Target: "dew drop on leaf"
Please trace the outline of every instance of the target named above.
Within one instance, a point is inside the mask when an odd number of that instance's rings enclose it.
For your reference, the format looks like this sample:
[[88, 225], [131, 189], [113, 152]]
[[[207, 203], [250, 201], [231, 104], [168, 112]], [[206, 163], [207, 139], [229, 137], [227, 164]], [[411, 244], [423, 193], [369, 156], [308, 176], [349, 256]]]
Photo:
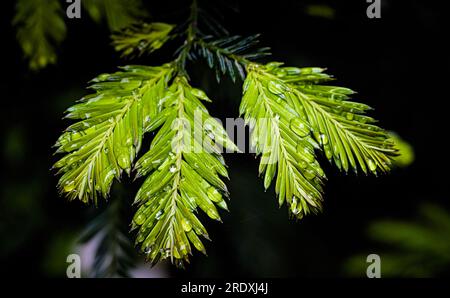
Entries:
[[377, 168], [377, 166], [375, 162], [371, 159], [367, 159], [367, 164], [370, 170], [370, 171], [375, 172]]
[[331, 160], [331, 159], [333, 155], [331, 150], [329, 146], [327, 145], [325, 145], [324, 148], [325, 154], [327, 158], [327, 159]]
[[123, 169], [128, 169], [130, 166], [130, 161], [127, 155], [128, 154], [122, 154], [117, 158], [119, 166]]
[[67, 181], [64, 186], [64, 191], [66, 192], [70, 192], [74, 190], [75, 188], [75, 183], [72, 179], [72, 181]]
[[218, 190], [214, 187], [209, 187], [207, 191], [207, 194], [211, 201], [216, 202], [220, 202], [222, 200], [222, 196]]
[[321, 134], [320, 137], [322, 144], [324, 145], [328, 144], [328, 139], [327, 135], [323, 134]]
[[312, 180], [315, 176], [315, 174], [312, 170], [308, 169], [304, 171], [303, 170], [303, 174], [308, 180]]
[[274, 81], [270, 81], [268, 85], [268, 88], [270, 92], [276, 95], [278, 95], [282, 94], [284, 89], [282, 85]]
[[134, 222], [138, 225], [142, 225], [144, 223], [145, 219], [145, 218], [144, 214], [141, 213], [139, 214], [138, 215], [134, 217]]
[[182, 226], [184, 231], [187, 232], [191, 231], [192, 227], [192, 226], [189, 221], [190, 220], [188, 220], [184, 218], [183, 218], [181, 222]]
[[302, 120], [299, 119], [301, 118], [293, 118], [290, 123], [290, 127], [295, 133], [301, 137], [306, 137], [310, 132], [309, 128], [308, 128]]
[[162, 209], [158, 211], [155, 217], [156, 221], [157, 220], [161, 219], [162, 215], [163, 217], [164, 211]]

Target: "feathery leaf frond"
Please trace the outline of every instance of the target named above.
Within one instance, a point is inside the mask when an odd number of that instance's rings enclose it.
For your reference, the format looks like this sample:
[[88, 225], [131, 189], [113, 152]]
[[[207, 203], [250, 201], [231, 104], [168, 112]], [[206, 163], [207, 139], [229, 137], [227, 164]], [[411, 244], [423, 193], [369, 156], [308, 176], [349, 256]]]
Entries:
[[317, 161], [314, 150], [318, 145], [311, 136], [310, 127], [306, 119], [291, 107], [292, 102], [297, 100], [297, 94], [291, 90], [284, 81], [269, 73], [263, 65], [251, 64], [248, 68], [248, 74], [244, 84], [244, 93], [240, 108], [240, 113], [245, 115], [245, 120], [251, 130], [251, 144], [256, 148], [256, 153], [262, 155], [259, 170], [260, 175], [264, 173], [264, 185], [267, 190], [276, 174], [276, 182], [275, 189], [281, 206], [286, 200], [290, 213], [298, 219], [311, 212], [316, 213], [321, 210], [322, 192], [322, 182], [325, 177], [324, 173]]
[[159, 260], [169, 258], [178, 266], [183, 266], [184, 261], [188, 262], [188, 256], [191, 252], [190, 242], [197, 250], [206, 253], [199, 236], [209, 239], [207, 231], [194, 213], [198, 207], [214, 220], [221, 220], [215, 205], [227, 211], [227, 207], [224, 197], [228, 197], [228, 191], [220, 176], [228, 177], [219, 145], [232, 150], [237, 150], [221, 125], [209, 115], [201, 100], [209, 100], [204, 92], [190, 86], [185, 77], [176, 77], [164, 98], [162, 112], [150, 123], [149, 130], [159, 129], [153, 140], [149, 151], [140, 158], [136, 165], [138, 176], [148, 176], [134, 199], [140, 206], [133, 219], [133, 228], [139, 227], [136, 243], [140, 243], [141, 250], [148, 255], [148, 259], [155, 263]]
[[123, 170], [130, 173], [132, 163], [141, 146], [143, 130], [157, 114], [157, 102], [165, 89], [173, 71], [172, 66], [168, 64], [160, 67], [130, 66], [123, 67], [123, 70], [112, 74], [103, 74], [94, 79], [90, 88], [96, 90], [96, 92], [81, 99], [79, 104], [70, 107], [67, 111], [66, 118], [81, 120], [68, 127], [58, 140], [56, 144], [58, 153], [67, 153], [54, 166], [62, 175], [57, 186], [71, 201], [77, 198], [86, 203], [92, 201], [96, 204], [98, 192], [106, 198], [114, 177], [119, 179]]
[[233, 36], [218, 39], [214, 39], [211, 37], [206, 37], [202, 39], [198, 39], [195, 44], [195, 53], [204, 58], [211, 69], [215, 69], [217, 82], [218, 80], [219, 83], [221, 75], [228, 74], [234, 83], [238, 74], [243, 81], [245, 78], [245, 65], [251, 61], [270, 55], [270, 48], [266, 47], [260, 48], [254, 48], [259, 42], [259, 34], [258, 34], [247, 37]]
[[111, 203], [106, 210], [92, 220], [83, 232], [80, 238], [80, 242], [85, 243], [89, 241], [94, 241], [98, 243], [95, 252], [94, 262], [89, 273], [89, 277], [98, 278], [125, 277], [130, 277], [130, 269], [134, 266], [136, 259], [136, 254], [132, 242], [129, 238], [124, 221], [123, 209], [125, 200], [120, 200], [123, 198], [115, 198]]
[[83, 0], [82, 2], [85, 8], [88, 12], [90, 16], [95, 22], [99, 23], [106, 20], [109, 28], [112, 32], [118, 30], [122, 29], [135, 23], [148, 15], [142, 4], [141, 0]]
[[347, 88], [318, 84], [331, 80], [329, 76], [323, 73], [324, 69], [318, 68], [305, 68], [283, 67], [278, 63], [271, 64], [270, 72], [289, 84], [290, 87], [297, 96], [292, 106], [298, 113], [307, 119], [312, 128], [314, 137], [324, 150], [326, 157], [334, 162], [338, 168], [347, 172], [351, 168], [355, 173], [360, 168], [365, 173], [371, 172], [375, 174], [390, 171], [392, 159], [396, 154], [395, 144], [390, 138], [388, 132], [375, 125], [376, 120], [364, 114], [371, 109], [367, 104], [350, 101], [350, 96], [355, 93]]
[[58, 0], [18, 0], [16, 8], [17, 12], [12, 24], [17, 27], [17, 37], [25, 56], [29, 61], [29, 67], [33, 70], [38, 70], [43, 68], [50, 64], [56, 63], [57, 57], [54, 47], [63, 41], [66, 35], [66, 26], [63, 19], [61, 6]]
[[[367, 231], [367, 235], [374, 241], [374, 245], [383, 247], [382, 255], [383, 277], [436, 277], [441, 275], [448, 270], [450, 263], [450, 240], [448, 236], [450, 233], [450, 213], [444, 207], [430, 203], [419, 205], [419, 212], [415, 220], [378, 220], [371, 223]], [[367, 269], [366, 254], [357, 254], [348, 259], [343, 266], [349, 274], [356, 277], [366, 276], [365, 275]]]
[[112, 35], [113, 43], [116, 51], [121, 52], [121, 56], [139, 56], [145, 53], [150, 53], [162, 47], [166, 41], [170, 40], [170, 34], [175, 25], [155, 22], [149, 24], [145, 23], [128, 27], [117, 33]]

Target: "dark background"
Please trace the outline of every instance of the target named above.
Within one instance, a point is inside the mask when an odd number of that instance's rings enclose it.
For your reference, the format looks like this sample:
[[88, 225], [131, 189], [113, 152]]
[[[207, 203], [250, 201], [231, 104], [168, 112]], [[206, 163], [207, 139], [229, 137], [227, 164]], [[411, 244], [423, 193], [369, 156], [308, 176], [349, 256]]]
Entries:
[[[414, 147], [415, 161], [410, 167], [396, 169], [389, 175], [376, 178], [341, 174], [322, 157], [322, 164], [328, 176], [323, 213], [297, 222], [290, 220], [285, 207], [278, 208], [273, 187], [264, 193], [262, 180], [257, 177], [258, 160], [249, 154], [229, 154], [225, 156], [231, 179], [228, 183], [231, 194], [230, 213], [222, 215], [223, 224], [204, 220], [213, 241], [206, 244], [208, 258], [196, 253], [186, 271], [164, 266], [170, 276], [201, 277], [288, 277], [301, 276], [328, 277], [345, 276], [344, 263], [351, 255], [377, 253], [379, 245], [369, 240], [366, 231], [368, 224], [379, 218], [414, 219], [420, 202], [433, 202], [448, 210], [448, 81], [448, 11], [437, 2], [382, 0], [382, 19], [368, 19], [366, 15], [367, 1], [232, 1], [231, 5], [217, 4], [230, 33], [244, 35], [262, 33], [262, 43], [272, 48], [272, 60], [285, 62], [290, 65], [326, 67], [337, 79], [338, 84], [359, 91], [355, 99], [376, 108], [371, 115], [380, 120], [380, 126], [396, 132]], [[99, 73], [115, 71], [116, 66], [126, 64], [111, 47], [108, 30], [83, 16], [80, 20], [68, 20], [68, 37], [58, 50], [58, 64], [37, 73], [30, 71], [15, 38], [15, 29], [10, 25], [14, 12], [14, 1], [1, 2], [1, 67], [0, 74], [2, 178], [0, 188], [0, 273], [10, 276], [65, 276], [65, 260], [67, 248], [87, 223], [98, 211], [90, 212], [91, 207], [59, 197], [56, 189], [57, 179], [49, 169], [55, 161], [52, 145], [69, 122], [61, 119], [65, 109], [86, 93], [87, 82]], [[222, 119], [238, 116], [241, 82], [234, 85], [227, 78], [219, 85], [213, 80], [214, 74], [204, 65], [190, 65], [192, 84], [204, 88], [215, 101], [207, 106], [211, 114]], [[188, 1], [145, 1], [155, 20], [181, 22], [182, 18], [170, 14], [175, 8], [181, 10], [188, 5]], [[131, 62], [157, 65], [172, 58], [169, 45], [155, 54]], [[323, 4], [333, 9], [335, 17], [329, 18], [308, 14], [308, 7], [313, 4]], [[131, 179], [123, 179], [128, 198], [132, 198], [141, 181], [131, 184]], [[128, 223], [133, 211], [130, 206]]]

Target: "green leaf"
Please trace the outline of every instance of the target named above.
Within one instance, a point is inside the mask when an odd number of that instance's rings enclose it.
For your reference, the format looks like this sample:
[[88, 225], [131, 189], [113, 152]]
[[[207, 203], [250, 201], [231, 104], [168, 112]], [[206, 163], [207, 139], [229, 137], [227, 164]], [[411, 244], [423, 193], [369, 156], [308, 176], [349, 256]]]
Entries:
[[324, 69], [318, 68], [305, 68], [283, 67], [279, 64], [267, 66], [268, 71], [288, 84], [288, 88], [296, 94], [291, 105], [311, 126], [315, 140], [320, 144], [329, 160], [334, 162], [338, 168], [347, 172], [350, 168], [355, 172], [360, 168], [365, 173], [371, 172], [375, 174], [389, 171], [392, 165], [392, 160], [396, 155], [397, 151], [393, 141], [387, 132], [375, 124], [376, 120], [364, 114], [372, 108], [362, 103], [350, 101], [350, 96], [355, 93], [347, 88], [318, 84], [331, 80], [329, 76], [323, 73]]
[[133, 219], [133, 228], [139, 228], [136, 241], [153, 265], [161, 259], [169, 259], [178, 266], [183, 266], [192, 250], [191, 244], [199, 251], [206, 253], [199, 236], [209, 239], [208, 233], [194, 212], [199, 208], [211, 219], [220, 220], [220, 216], [216, 206], [227, 210], [224, 198], [228, 196], [228, 191], [220, 176], [228, 176], [220, 149], [222, 145], [231, 150], [238, 150], [228, 137], [222, 126], [210, 116], [200, 100], [208, 99], [203, 92], [190, 86], [184, 77], [177, 77], [167, 91], [163, 103], [164, 120], [157, 125], [152, 126], [152, 130], [158, 129], [148, 152], [141, 157], [136, 164], [138, 176], [147, 176], [134, 201], [140, 206]]
[[112, 32], [127, 27], [136, 23], [148, 15], [142, 4], [141, 0], [83, 0], [82, 3], [84, 7], [95, 22], [99, 23], [106, 20], [108, 26]]
[[259, 173], [264, 176], [264, 185], [267, 190], [276, 175], [275, 189], [280, 205], [286, 201], [291, 214], [298, 219], [311, 212], [316, 213], [321, 210], [322, 192], [322, 182], [325, 176], [316, 159], [314, 149], [317, 145], [310, 133], [310, 127], [307, 121], [289, 105], [292, 101], [296, 100], [296, 93], [289, 90], [288, 85], [280, 79], [268, 73], [266, 69], [260, 65], [252, 64], [248, 69], [248, 74], [244, 84], [244, 92], [239, 113], [244, 114], [246, 123], [251, 127], [251, 143], [257, 154], [262, 156], [260, 162]]
[[210, 36], [197, 39], [194, 45], [195, 53], [207, 60], [208, 66], [216, 71], [216, 77], [217, 81], [220, 81], [220, 77], [225, 74], [228, 74], [233, 81], [233, 83], [238, 75], [243, 81], [245, 78], [245, 66], [249, 61], [258, 59], [270, 55], [269, 48], [255, 48], [259, 43], [259, 34], [247, 37], [235, 36], [228, 36], [224, 38], [215, 39]]
[[29, 67], [33, 70], [38, 70], [46, 67], [47, 65], [56, 63], [57, 57], [55, 47], [61, 43], [66, 38], [66, 26], [63, 17], [63, 13], [59, 0], [18, 0], [16, 7], [16, 14], [13, 21], [13, 25], [17, 27], [17, 37], [25, 57], [29, 60]]
[[154, 22], [149, 24], [144, 23], [140, 25], [136, 25], [128, 27], [117, 33], [112, 36], [114, 46], [116, 51], [121, 52], [121, 56], [130, 56], [141, 55], [144, 53], [150, 53], [162, 47], [165, 42], [171, 38], [170, 34], [175, 25]]
[[162, 96], [173, 71], [171, 64], [159, 67], [127, 66], [121, 71], [111, 74], [102, 74], [92, 81], [90, 88], [97, 91], [81, 99], [79, 103], [71, 107], [67, 111], [66, 118], [80, 120], [69, 126], [56, 142], [57, 152], [66, 154], [53, 166], [59, 169], [58, 173], [62, 175], [58, 184], [59, 190], [71, 200], [78, 199], [86, 203], [92, 201], [96, 204], [98, 195], [107, 197], [114, 178], [120, 179], [122, 171], [130, 172], [135, 157], [141, 146], [143, 130], [156, 116], [160, 109]]
[[394, 164], [399, 167], [405, 167], [409, 166], [413, 163], [415, 159], [415, 155], [413, 146], [404, 140], [397, 134], [396, 133], [391, 131], [389, 134], [391, 138], [395, 144], [395, 146], [398, 150], [398, 156], [395, 157], [393, 161]]

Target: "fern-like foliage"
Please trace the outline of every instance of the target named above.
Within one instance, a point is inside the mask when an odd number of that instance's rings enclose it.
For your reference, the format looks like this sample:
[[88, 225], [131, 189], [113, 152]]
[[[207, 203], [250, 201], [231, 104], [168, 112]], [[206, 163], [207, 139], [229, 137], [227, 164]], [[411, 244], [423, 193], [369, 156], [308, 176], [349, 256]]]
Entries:
[[103, 74], [94, 79], [90, 88], [97, 91], [81, 99], [80, 103], [70, 107], [67, 111], [66, 118], [80, 120], [69, 126], [56, 143], [58, 153], [66, 153], [54, 166], [62, 175], [58, 184], [60, 191], [72, 200], [77, 198], [84, 202], [97, 202], [98, 195], [107, 196], [114, 177], [119, 179], [123, 170], [130, 174], [133, 161], [141, 146], [143, 132], [145, 127], [156, 114], [156, 101], [164, 91], [173, 70], [169, 64], [159, 67], [131, 66], [124, 67], [122, 71], [111, 74]]
[[17, 38], [25, 56], [29, 61], [29, 67], [33, 70], [38, 70], [56, 62], [57, 58], [55, 47], [63, 41], [66, 35], [66, 26], [63, 19], [63, 14], [59, 0], [18, 0], [16, 7], [16, 14], [12, 24], [17, 27]]
[[[259, 172], [263, 177], [266, 190], [276, 179], [275, 188], [280, 206], [286, 202], [290, 215], [298, 219], [321, 210], [325, 175], [318, 161], [317, 151], [323, 150], [326, 157], [344, 171], [361, 169], [365, 173], [377, 174], [388, 171], [396, 151], [387, 133], [376, 125], [374, 119], [365, 115], [370, 108], [364, 104], [350, 101], [351, 89], [325, 85], [332, 79], [319, 68], [284, 67], [282, 63], [273, 62], [263, 65], [253, 60], [269, 55], [268, 48], [259, 48], [259, 34], [248, 37], [227, 36], [226, 30], [208, 17], [203, 20], [198, 18], [206, 13], [192, 0], [188, 21], [176, 27], [165, 23], [155, 23], [132, 26], [113, 35], [114, 47], [125, 56], [132, 56], [156, 50], [173, 37], [184, 40], [177, 50], [173, 61], [160, 67], [128, 66], [113, 74], [104, 74], [94, 79], [91, 86], [95, 93], [82, 98], [80, 103], [68, 109], [66, 117], [78, 121], [70, 126], [57, 141], [57, 153], [66, 153], [55, 165], [62, 175], [57, 186], [70, 199], [97, 203], [98, 197], [107, 197], [114, 178], [119, 179], [123, 171], [129, 173], [135, 168], [137, 178], [146, 177], [135, 198], [138, 209], [132, 221], [132, 228], [137, 230], [136, 244], [153, 264], [164, 259], [169, 259], [178, 266], [184, 266], [193, 250], [192, 246], [205, 253], [201, 237], [209, 239], [208, 233], [195, 212], [200, 208], [210, 219], [221, 220], [217, 207], [227, 210], [228, 189], [222, 179], [228, 176], [221, 150], [238, 151], [221, 124], [210, 116], [202, 101], [210, 101], [204, 92], [190, 85], [187, 61], [203, 58], [215, 72], [218, 82], [221, 75], [227, 74], [234, 82], [239, 75], [244, 80], [243, 96], [239, 111], [252, 130], [250, 143], [261, 157]], [[131, 23], [132, 15], [138, 15], [137, 1], [113, 0], [89, 0], [84, 3], [95, 20], [105, 15], [113, 30]], [[152, 134], [150, 149], [135, 162], [144, 133]], [[198, 26], [206, 22], [213, 24], [214, 37], [207, 34]]]
[[289, 84], [290, 89], [297, 95], [298, 101], [293, 101], [292, 107], [310, 123], [314, 137], [321, 145], [327, 158], [334, 161], [335, 165], [346, 172], [351, 168], [355, 172], [360, 168], [365, 174], [369, 172], [376, 173], [388, 172], [391, 167], [392, 159], [396, 154], [394, 143], [387, 131], [375, 125], [376, 120], [364, 114], [372, 108], [362, 103], [350, 101], [350, 96], [355, 93], [351, 89], [320, 84], [331, 80], [330, 76], [324, 73], [322, 68], [305, 68], [283, 67], [278, 63], [272, 63], [269, 71]]
[[[418, 215], [415, 220], [378, 220], [370, 224], [367, 234], [374, 242], [374, 245], [380, 245], [384, 248], [380, 253], [382, 260], [382, 277], [436, 277], [448, 274], [448, 267], [450, 264], [450, 243], [448, 235], [450, 234], [450, 213], [444, 207], [434, 204], [428, 203], [420, 206]], [[366, 258], [368, 253], [353, 256], [346, 261], [344, 268], [348, 274], [357, 277], [365, 276], [367, 267]]]
[[170, 33], [174, 27], [173, 25], [164, 23], [155, 22], [149, 24], [145, 23], [128, 27], [117, 33], [112, 36], [114, 46], [116, 51], [121, 52], [122, 57], [129, 56], [139, 56], [145, 53], [150, 53], [162, 47], [165, 42], [170, 39]]
[[141, 0], [83, 0], [83, 5], [92, 19], [98, 23], [105, 21], [112, 32], [119, 30], [132, 25], [138, 20], [147, 16], [147, 12], [143, 8]]
[[162, 111], [149, 125], [148, 131], [159, 129], [153, 140], [149, 151], [140, 158], [136, 165], [138, 176], [148, 176], [136, 196], [135, 202], [141, 205], [133, 220], [133, 227], [140, 227], [136, 241], [154, 265], [158, 260], [169, 258], [178, 266], [183, 266], [184, 261], [188, 262], [188, 256], [191, 252], [190, 242], [199, 251], [206, 253], [199, 236], [209, 239], [207, 231], [194, 213], [198, 207], [214, 220], [221, 220], [215, 205], [227, 211], [227, 207], [224, 197], [228, 197], [228, 191], [220, 176], [228, 176], [221, 153], [221, 146], [233, 151], [237, 149], [220, 124], [209, 115], [201, 100], [209, 101], [204, 92], [189, 85], [185, 77], [176, 77], [158, 108]]
[[290, 213], [299, 219], [311, 212], [315, 213], [320, 210], [322, 198], [322, 180], [326, 177], [316, 159], [314, 150], [318, 145], [311, 135], [311, 128], [307, 121], [289, 105], [294, 101], [298, 101], [297, 94], [290, 90], [285, 82], [267, 71], [265, 67], [255, 64], [248, 67], [249, 72], [244, 84], [244, 94], [240, 108], [240, 113], [245, 115], [245, 121], [249, 124], [251, 131], [251, 144], [256, 149], [256, 153], [262, 155], [259, 170], [260, 175], [264, 173], [264, 185], [267, 190], [276, 174], [277, 174], [275, 189], [281, 206], [286, 200]]
[[228, 74], [234, 83], [238, 74], [243, 81], [245, 78], [245, 65], [251, 60], [255, 60], [270, 55], [270, 48], [266, 47], [256, 47], [259, 43], [259, 34], [258, 34], [247, 37], [235, 36], [231, 36], [223, 38], [214, 38], [210, 36], [200, 38], [195, 42], [194, 46], [195, 48], [194, 59], [196, 54], [201, 57], [205, 58], [210, 68], [215, 70], [216, 74], [216, 80], [220, 82], [221, 75]]
[[[66, 26], [64, 18], [64, 13], [59, 0], [18, 0], [16, 7], [16, 14], [13, 20], [13, 24], [17, 29], [17, 37], [25, 57], [29, 62], [30, 69], [35, 70], [40, 70], [51, 64], [56, 63], [57, 57], [55, 47], [59, 46], [66, 36]], [[148, 15], [142, 4], [141, 0], [83, 0], [81, 2], [84, 8], [92, 19], [98, 23], [105, 21], [112, 32], [128, 27], [140, 22]], [[154, 33], [149, 36], [140, 38], [144, 40], [139, 40], [140, 48], [155, 49], [159, 48], [158, 43], [155, 39], [159, 39], [162, 44], [165, 41], [163, 36], [156, 37]], [[117, 45], [120, 51], [123, 47]], [[133, 31], [131, 28], [128, 34]]]
[[346, 88], [315, 84], [331, 79], [320, 68], [310, 68], [281, 67], [281, 63], [272, 62], [266, 65], [250, 64], [247, 68], [249, 73], [244, 84], [244, 94], [239, 112], [244, 115], [252, 130], [251, 142], [258, 154], [262, 154], [260, 166], [260, 174], [265, 173], [264, 180], [265, 189], [269, 187], [273, 177], [277, 174], [275, 190], [278, 195], [280, 206], [286, 200], [291, 212], [300, 218], [310, 212], [317, 212], [321, 209], [323, 172], [314, 155], [314, 149], [323, 149], [327, 158], [334, 161], [337, 167], [346, 171], [351, 167], [356, 173], [358, 165], [366, 173], [370, 172], [375, 173], [388, 171], [396, 150], [387, 132], [374, 125], [374, 120], [362, 114], [370, 108], [364, 104], [348, 101], [348, 96], [352, 91]]
[[80, 238], [80, 243], [85, 243], [89, 241], [94, 241], [98, 243], [95, 252], [94, 262], [88, 276], [95, 278], [130, 277], [130, 271], [136, 262], [136, 253], [132, 242], [129, 238], [124, 220], [124, 202], [128, 202], [122, 198], [115, 198], [111, 203], [106, 210], [92, 220], [83, 232]]

